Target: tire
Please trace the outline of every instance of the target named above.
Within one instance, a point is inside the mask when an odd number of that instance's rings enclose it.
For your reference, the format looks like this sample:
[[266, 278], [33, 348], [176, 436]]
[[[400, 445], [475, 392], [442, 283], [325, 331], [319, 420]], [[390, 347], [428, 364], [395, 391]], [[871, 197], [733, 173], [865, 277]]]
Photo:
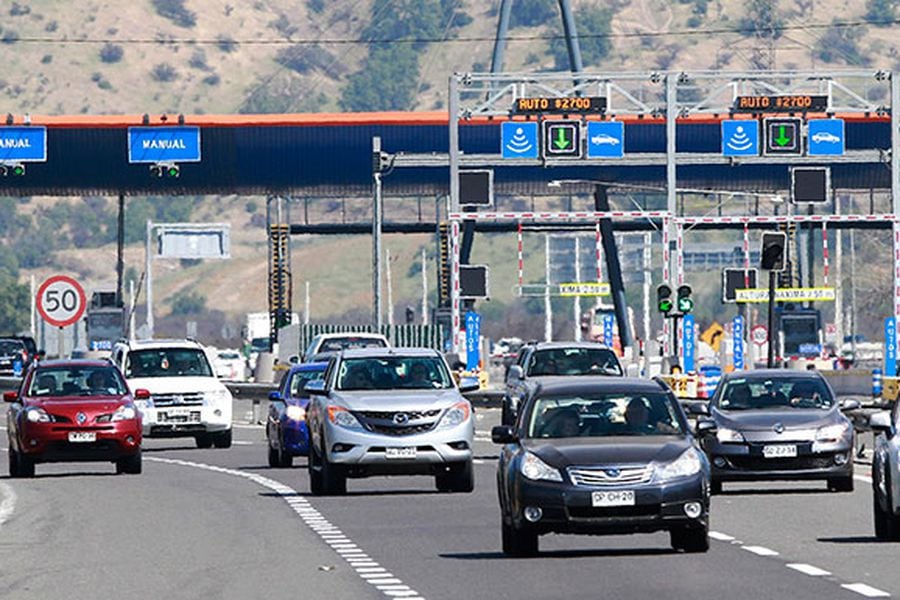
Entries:
[[20, 477], [19, 468], [18, 453], [10, 446], [8, 449], [8, 466], [9, 474], [10, 478], [16, 478]]
[[462, 493], [471, 493], [474, 489], [474, 475], [473, 462], [470, 460], [463, 463], [451, 465], [449, 473], [449, 487], [451, 492]]
[[32, 458], [19, 452], [16, 452], [18, 471], [18, 477], [25, 478], [32, 478], [35, 474], [35, 463]]
[[232, 429], [228, 429], [227, 431], [215, 433], [212, 437], [212, 441], [215, 447], [224, 449], [232, 447], [233, 433]]
[[207, 449], [212, 447], [213, 441], [211, 434], [201, 434], [195, 437], [197, 447], [201, 449]]
[[538, 555], [539, 551], [539, 537], [536, 533], [522, 530], [517, 528], [513, 525], [502, 521], [501, 526], [501, 543], [503, 553], [509, 556], [520, 558], [525, 557], [532, 557]]
[[854, 480], [852, 476], [829, 479], [827, 483], [829, 491], [836, 492], [852, 492], [854, 489]]
[[710, 480], [710, 485], [709, 487], [710, 491], [710, 495], [718, 495], [722, 494], [723, 489], [723, 485], [722, 481]]
[[881, 508], [877, 493], [873, 488], [873, 506], [874, 526], [876, 538], [880, 540], [890, 540], [890, 515]]
[[278, 452], [278, 466], [281, 468], [293, 468], [293, 456], [287, 452], [282, 449], [282, 450]]
[[138, 452], [132, 455], [120, 458], [116, 462], [116, 474], [141, 474], [142, 470], [142, 454], [140, 450]]
[[321, 466], [320, 464], [323, 491], [325, 495], [341, 495], [346, 494], [346, 477], [341, 467], [329, 462], [327, 456], [323, 455], [321, 457]]
[[271, 468], [280, 468], [280, 452], [274, 448], [270, 445], [268, 448], [268, 466]]
[[682, 550], [686, 553], [706, 553], [709, 549], [708, 527], [699, 527], [695, 528], [690, 528], [674, 529], [670, 531], [670, 542], [673, 549], [678, 550]]
[[308, 470], [310, 485], [310, 492], [314, 495], [318, 496], [326, 494], [325, 492], [321, 470], [319, 456], [315, 448], [311, 446], [310, 450], [308, 464]]

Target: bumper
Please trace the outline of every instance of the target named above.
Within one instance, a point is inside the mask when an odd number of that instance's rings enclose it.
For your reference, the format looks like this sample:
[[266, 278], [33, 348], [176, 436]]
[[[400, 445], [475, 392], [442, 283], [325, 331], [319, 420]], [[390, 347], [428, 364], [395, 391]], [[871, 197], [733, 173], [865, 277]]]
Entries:
[[[473, 458], [474, 420], [470, 418], [465, 422], [452, 428], [440, 429], [418, 434], [399, 436], [380, 435], [364, 431], [344, 429], [330, 424], [326, 425], [327, 456], [330, 462], [344, 466], [349, 476], [405, 474], [434, 474], [447, 464], [467, 462]], [[404, 449], [404, 457], [388, 457], [389, 449]]]
[[708, 450], [709, 461], [712, 469], [712, 478], [717, 481], [818, 480], [841, 477], [849, 477], [853, 475], [853, 443], [819, 444], [808, 442], [797, 443], [797, 456], [785, 458], [766, 458], [763, 454], [763, 444], [720, 444], [716, 441]]
[[148, 438], [159, 437], [165, 438], [180, 437], [189, 437], [207, 433], [225, 432], [231, 428], [231, 411], [208, 406], [193, 405], [191, 406], [177, 406], [145, 408], [141, 409], [143, 420], [143, 435]]
[[[97, 427], [82, 428], [51, 423], [29, 424], [24, 430], [19, 450], [37, 463], [60, 462], [114, 461], [125, 456], [129, 456], [139, 452], [142, 439], [141, 429], [135, 420]], [[96, 437], [95, 441], [87, 442], [69, 442], [69, 432], [93, 432]]]
[[[516, 527], [540, 533], [601, 534], [624, 534], [688, 528], [708, 527], [709, 494], [705, 474], [700, 474], [665, 484], [647, 484], [621, 487], [635, 492], [634, 506], [592, 507], [592, 491], [616, 491], [620, 488], [590, 488], [550, 482], [536, 482], [519, 479], [515, 489], [511, 515]], [[539, 507], [543, 514], [537, 522], [530, 522], [523, 517], [525, 507]], [[701, 513], [693, 518], [686, 515], [685, 506], [689, 503], [700, 503]]]
[[282, 419], [280, 428], [282, 439], [280, 440], [281, 446], [281, 450], [293, 456], [307, 456], [309, 452], [309, 435], [307, 425], [305, 421], [296, 421], [288, 419]]

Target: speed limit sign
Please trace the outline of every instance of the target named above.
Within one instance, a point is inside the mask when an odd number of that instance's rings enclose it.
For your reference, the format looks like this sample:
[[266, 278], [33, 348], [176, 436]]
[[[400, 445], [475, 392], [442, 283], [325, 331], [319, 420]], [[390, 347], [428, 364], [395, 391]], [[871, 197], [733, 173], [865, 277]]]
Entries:
[[79, 283], [70, 277], [62, 275], [55, 275], [44, 281], [38, 290], [36, 299], [37, 309], [41, 316], [48, 324], [62, 328], [77, 322], [83, 315], [86, 305], [86, 298], [84, 290]]

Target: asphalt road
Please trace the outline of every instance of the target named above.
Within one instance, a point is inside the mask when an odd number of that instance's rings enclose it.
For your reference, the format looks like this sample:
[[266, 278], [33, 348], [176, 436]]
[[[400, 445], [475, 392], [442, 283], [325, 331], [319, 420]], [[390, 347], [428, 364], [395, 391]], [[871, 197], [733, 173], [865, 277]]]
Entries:
[[[189, 440], [147, 440], [143, 475], [115, 476], [111, 463], [39, 465], [34, 480], [20, 480], [0, 479], [0, 597], [21, 600], [114, 598], [193, 599], [311, 598], [342, 599], [393, 598], [464, 599], [650, 599], [655, 598], [816, 599], [900, 596], [899, 545], [874, 540], [867, 466], [858, 466], [856, 492], [828, 494], [823, 483], [725, 484], [725, 493], [712, 499], [712, 549], [703, 556], [671, 552], [667, 534], [604, 537], [548, 536], [541, 538], [541, 556], [531, 559], [510, 559], [500, 554], [499, 516], [494, 479], [496, 448], [488, 439], [490, 426], [500, 418], [497, 409], [479, 409], [475, 493], [438, 494], [430, 477], [402, 477], [349, 480], [347, 497], [310, 497], [304, 459], [296, 460], [294, 469], [267, 468], [264, 431], [259, 426], [238, 426], [231, 450], [197, 450]], [[6, 453], [5, 431], [0, 431], [0, 460]]]

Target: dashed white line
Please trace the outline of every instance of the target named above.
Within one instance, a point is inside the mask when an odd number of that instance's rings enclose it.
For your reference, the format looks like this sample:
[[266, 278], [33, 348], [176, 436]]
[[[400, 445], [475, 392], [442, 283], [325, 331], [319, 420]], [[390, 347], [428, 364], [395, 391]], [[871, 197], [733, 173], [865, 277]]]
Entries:
[[852, 584], [843, 584], [841, 587], [867, 597], [873, 598], [886, 597], [890, 597], [889, 593], [862, 583], [854, 583]]
[[742, 546], [743, 549], [749, 552], [756, 554], [760, 556], [777, 556], [780, 554], [778, 552], [765, 547], [759, 546]]
[[735, 539], [734, 537], [726, 534], [714, 531], [710, 531], [708, 535], [711, 538], [721, 541], [731, 541]]
[[[338, 528], [333, 525], [293, 489], [279, 482], [260, 475], [196, 462], [147, 456], [147, 461], [197, 468], [248, 479], [278, 494], [298, 515], [310, 529], [315, 533], [333, 550], [338, 554], [359, 577], [377, 589], [385, 595], [410, 600], [425, 600], [421, 595], [394, 576], [365, 553]], [[3, 510], [9, 496], [0, 507], [0, 525], [4, 519]], [[4, 489], [9, 487], [4, 484], [0, 484]]]
[[824, 570], [814, 566], [802, 563], [790, 563], [785, 566], [810, 576], [816, 577], [823, 576], [828, 576], [832, 574], [828, 571]]

